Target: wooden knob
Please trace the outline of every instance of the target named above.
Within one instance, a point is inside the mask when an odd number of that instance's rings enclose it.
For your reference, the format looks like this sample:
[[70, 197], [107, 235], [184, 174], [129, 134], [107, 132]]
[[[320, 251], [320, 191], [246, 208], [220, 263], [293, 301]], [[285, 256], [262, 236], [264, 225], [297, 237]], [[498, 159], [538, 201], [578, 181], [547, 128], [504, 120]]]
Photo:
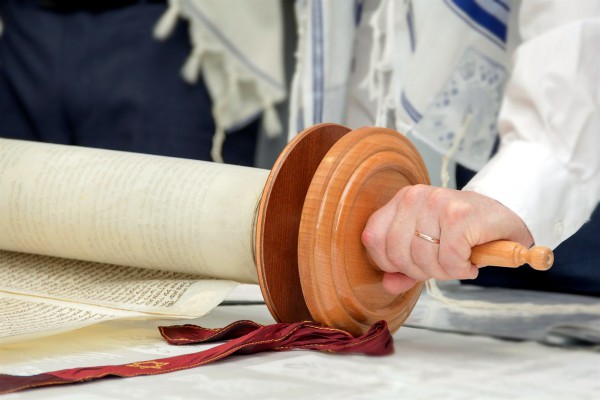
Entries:
[[366, 250], [362, 244], [361, 235], [370, 216], [389, 201], [402, 188], [409, 185], [430, 183], [423, 161], [415, 148], [404, 136], [393, 130], [382, 128], [369, 127], [355, 130], [347, 134], [332, 147], [315, 172], [304, 203], [298, 241], [298, 264], [303, 295], [311, 315], [316, 321], [357, 334], [365, 333], [372, 324], [384, 319], [392, 332], [398, 329], [409, 315], [417, 301], [423, 286], [421, 281], [404, 293], [393, 295], [386, 292], [382, 284], [384, 273], [371, 265]]
[[552, 265], [554, 261], [554, 256], [552, 250], [546, 247], [538, 246], [528, 249], [519, 243], [505, 240], [498, 240], [476, 246], [472, 249], [470, 260], [474, 264], [480, 266], [493, 266], [515, 268], [527, 263], [534, 269], [542, 271], [548, 270]]

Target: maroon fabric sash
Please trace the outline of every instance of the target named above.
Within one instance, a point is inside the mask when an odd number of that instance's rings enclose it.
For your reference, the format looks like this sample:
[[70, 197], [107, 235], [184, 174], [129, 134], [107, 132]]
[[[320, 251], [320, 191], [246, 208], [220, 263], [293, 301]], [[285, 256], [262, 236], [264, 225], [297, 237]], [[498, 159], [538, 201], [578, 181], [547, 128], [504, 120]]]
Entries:
[[296, 349], [303, 349], [339, 353], [357, 353], [369, 355], [385, 355], [393, 353], [393, 340], [385, 322], [381, 321], [374, 324], [366, 334], [355, 338], [345, 331], [328, 327], [314, 322], [304, 322], [288, 324], [281, 323], [264, 326], [250, 321], [239, 321], [219, 329], [212, 329], [191, 325], [183, 325], [158, 328], [161, 334], [169, 344], [181, 345], [229, 340], [225, 343], [206, 350], [194, 353], [126, 364], [93, 367], [73, 368], [27, 376], [0, 374], [0, 395], [21, 390], [45, 386], [89, 381], [107, 377], [129, 377], [159, 374], [201, 366], [224, 358], [234, 354], [250, 354], [267, 351], [284, 351]]

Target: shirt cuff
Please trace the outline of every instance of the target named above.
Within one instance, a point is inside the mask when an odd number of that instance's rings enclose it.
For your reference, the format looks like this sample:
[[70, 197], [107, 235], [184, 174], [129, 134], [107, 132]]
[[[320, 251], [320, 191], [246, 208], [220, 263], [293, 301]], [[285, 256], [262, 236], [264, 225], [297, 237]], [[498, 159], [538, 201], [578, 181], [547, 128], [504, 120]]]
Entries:
[[581, 182], [573, 177], [566, 166], [558, 160], [551, 150], [542, 145], [518, 140], [504, 142], [499, 152], [462, 190], [477, 192], [495, 199], [516, 213], [524, 222], [531, 232], [536, 244], [554, 248], [573, 234], [586, 222], [595, 203]]

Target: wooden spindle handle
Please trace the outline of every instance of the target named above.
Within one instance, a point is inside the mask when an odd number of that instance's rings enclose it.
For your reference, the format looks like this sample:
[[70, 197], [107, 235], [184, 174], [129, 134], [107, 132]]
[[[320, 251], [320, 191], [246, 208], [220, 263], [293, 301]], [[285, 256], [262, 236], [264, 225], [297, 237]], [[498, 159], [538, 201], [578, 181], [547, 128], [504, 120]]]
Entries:
[[474, 265], [483, 266], [489, 265], [492, 266], [515, 268], [527, 263], [533, 268], [541, 271], [548, 270], [552, 265], [554, 261], [554, 256], [552, 250], [546, 247], [538, 246], [528, 249], [519, 243], [505, 240], [498, 240], [476, 246], [472, 250], [470, 260]]

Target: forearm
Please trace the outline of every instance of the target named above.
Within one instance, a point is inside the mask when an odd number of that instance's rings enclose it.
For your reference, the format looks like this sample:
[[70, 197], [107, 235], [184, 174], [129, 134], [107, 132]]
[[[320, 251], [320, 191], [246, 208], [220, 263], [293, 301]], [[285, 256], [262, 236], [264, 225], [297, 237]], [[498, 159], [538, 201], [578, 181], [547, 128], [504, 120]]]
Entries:
[[543, 29], [543, 21], [533, 21], [537, 35], [527, 39], [515, 54], [513, 74], [508, 84], [502, 109], [499, 118], [499, 127], [502, 140], [500, 151], [483, 170], [464, 189], [478, 192], [494, 198], [518, 214], [529, 228], [537, 244], [555, 247], [579, 229], [589, 217], [600, 197], [600, 91], [599, 87], [600, 77], [600, 17], [576, 19], [570, 14], [570, 21], [553, 29]]

